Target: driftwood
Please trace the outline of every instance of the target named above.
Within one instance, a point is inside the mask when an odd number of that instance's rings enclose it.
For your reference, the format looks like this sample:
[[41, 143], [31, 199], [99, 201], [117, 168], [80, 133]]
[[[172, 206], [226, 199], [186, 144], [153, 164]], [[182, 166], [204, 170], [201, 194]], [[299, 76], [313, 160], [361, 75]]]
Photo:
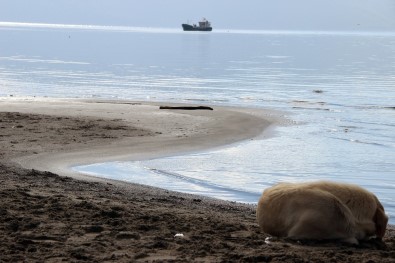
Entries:
[[158, 108], [162, 109], [179, 110], [213, 110], [213, 108], [206, 106], [161, 106]]

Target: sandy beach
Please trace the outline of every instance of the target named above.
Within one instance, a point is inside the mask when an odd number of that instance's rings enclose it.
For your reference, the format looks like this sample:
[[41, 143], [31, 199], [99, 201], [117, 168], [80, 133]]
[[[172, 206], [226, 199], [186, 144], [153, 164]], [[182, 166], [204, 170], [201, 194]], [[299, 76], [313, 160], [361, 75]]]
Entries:
[[388, 229], [383, 242], [373, 239], [354, 247], [334, 242], [297, 242], [279, 239], [265, 240], [269, 237], [259, 230], [255, 217], [255, 209], [253, 205], [240, 204], [185, 194], [134, 184], [129, 184], [76, 174], [70, 170], [71, 166], [105, 161], [124, 160], [141, 160], [205, 150], [259, 137], [271, 136], [271, 126], [285, 124], [279, 113], [253, 109], [216, 107], [212, 110], [181, 110], [159, 109], [160, 105], [171, 105], [167, 103], [57, 99], [34, 99], [0, 98], [0, 193], [2, 200], [0, 207], [0, 231], [2, 239], [0, 247], [0, 262], [334, 262], [395, 262], [395, 231], [392, 227]]

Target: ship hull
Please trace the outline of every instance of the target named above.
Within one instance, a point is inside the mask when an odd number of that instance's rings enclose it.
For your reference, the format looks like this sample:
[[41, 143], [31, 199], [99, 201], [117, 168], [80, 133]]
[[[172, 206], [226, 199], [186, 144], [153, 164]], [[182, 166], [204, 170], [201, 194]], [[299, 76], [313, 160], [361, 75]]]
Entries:
[[212, 31], [212, 27], [207, 27], [201, 28], [203, 27], [198, 27], [187, 24], [182, 24], [183, 30], [186, 31]]

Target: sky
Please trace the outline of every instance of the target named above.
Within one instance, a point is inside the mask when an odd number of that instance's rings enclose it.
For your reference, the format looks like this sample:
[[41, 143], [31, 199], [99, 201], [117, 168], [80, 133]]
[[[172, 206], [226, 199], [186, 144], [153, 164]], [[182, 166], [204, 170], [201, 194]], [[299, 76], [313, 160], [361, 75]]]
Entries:
[[205, 16], [211, 22], [214, 28], [223, 29], [285, 30], [346, 30], [395, 31], [395, 0], [242, 0], [201, 0], [195, 1], [175, 0], [35, 0], [0, 0], [0, 22], [14, 22], [99, 25], [176, 28], [187, 22], [196, 22]]

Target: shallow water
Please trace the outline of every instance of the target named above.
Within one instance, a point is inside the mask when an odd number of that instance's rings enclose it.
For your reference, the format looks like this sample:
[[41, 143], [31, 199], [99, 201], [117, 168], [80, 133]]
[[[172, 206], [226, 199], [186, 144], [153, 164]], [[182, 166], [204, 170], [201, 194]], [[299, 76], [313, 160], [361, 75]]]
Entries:
[[377, 194], [395, 223], [395, 136], [395, 33], [313, 32], [221, 31], [206, 33], [188, 33], [175, 29], [152, 29], [102, 26], [98, 27], [72, 25], [5, 25], [0, 23], [0, 96], [33, 96], [125, 99], [155, 101], [163, 101], [264, 108], [286, 111], [295, 125], [277, 128], [275, 136], [264, 140], [253, 140], [206, 152], [138, 162], [119, 162], [96, 164], [74, 168], [80, 171], [110, 178], [152, 185], [174, 190], [206, 195], [228, 200], [255, 203], [263, 189], [279, 181], [299, 181], [326, 179], [360, 184]]

